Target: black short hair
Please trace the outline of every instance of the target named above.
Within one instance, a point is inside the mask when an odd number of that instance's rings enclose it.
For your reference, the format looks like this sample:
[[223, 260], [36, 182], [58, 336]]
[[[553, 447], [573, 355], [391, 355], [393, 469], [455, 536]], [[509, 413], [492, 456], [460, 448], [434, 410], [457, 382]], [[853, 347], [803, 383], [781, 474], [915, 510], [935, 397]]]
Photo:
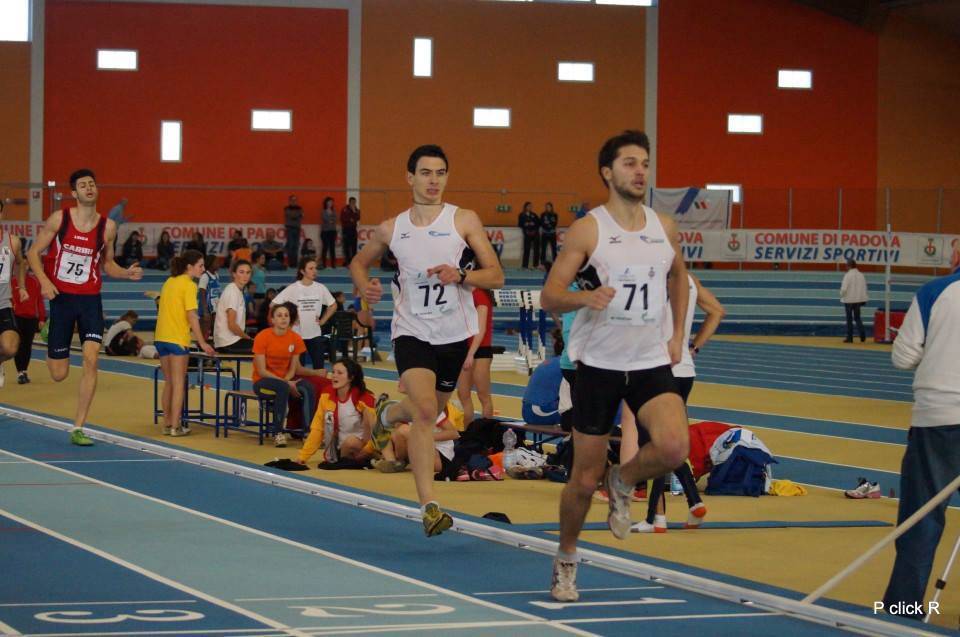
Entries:
[[442, 148], [437, 145], [422, 145], [414, 150], [409, 157], [407, 164], [407, 171], [412, 174], [415, 173], [418, 160], [423, 157], [435, 157], [443, 160], [448, 170], [449, 168], [449, 162]]
[[96, 183], [96, 177], [94, 173], [91, 169], [86, 168], [82, 168], [75, 171], [71, 174], [69, 179], [71, 190], [76, 190], [76, 182], [82, 178], [87, 177], [92, 177]]
[[650, 143], [648, 137], [644, 132], [637, 130], [625, 130], [624, 132], [605, 141], [598, 154], [598, 172], [604, 185], [608, 188], [608, 185], [602, 174], [602, 168], [606, 167], [611, 168], [621, 148], [630, 145], [636, 145], [644, 149], [650, 155]]

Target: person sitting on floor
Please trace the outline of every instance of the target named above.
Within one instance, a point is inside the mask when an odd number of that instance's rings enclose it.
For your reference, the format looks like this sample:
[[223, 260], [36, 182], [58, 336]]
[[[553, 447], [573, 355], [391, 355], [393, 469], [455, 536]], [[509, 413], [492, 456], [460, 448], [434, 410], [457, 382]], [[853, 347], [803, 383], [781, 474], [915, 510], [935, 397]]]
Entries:
[[[129, 341], [128, 332], [130, 335], [139, 317], [135, 311], [129, 310], [122, 315], [107, 331], [103, 339], [103, 343], [105, 351], [108, 355], [115, 356], [127, 355], [131, 354], [128, 347], [120, 347], [122, 341]], [[135, 353], [140, 352], [138, 347]]]
[[[403, 471], [409, 462], [408, 442], [412, 431], [409, 423], [400, 423], [392, 431], [389, 442], [381, 451], [381, 459], [374, 463], [374, 468], [384, 473], [392, 473]], [[461, 436], [454, 426], [445, 409], [438, 417], [433, 431], [434, 449], [434, 473], [443, 473], [454, 459], [454, 442]]]
[[298, 463], [304, 464], [322, 447], [328, 448], [335, 436], [336, 453], [331, 449], [325, 456], [326, 460], [334, 462], [339, 458], [363, 463], [373, 455], [374, 449], [370, 443], [375, 416], [374, 396], [366, 387], [362, 366], [350, 359], [340, 359], [332, 366], [329, 389], [321, 394], [316, 412], [310, 427], [310, 432], [298, 456]]

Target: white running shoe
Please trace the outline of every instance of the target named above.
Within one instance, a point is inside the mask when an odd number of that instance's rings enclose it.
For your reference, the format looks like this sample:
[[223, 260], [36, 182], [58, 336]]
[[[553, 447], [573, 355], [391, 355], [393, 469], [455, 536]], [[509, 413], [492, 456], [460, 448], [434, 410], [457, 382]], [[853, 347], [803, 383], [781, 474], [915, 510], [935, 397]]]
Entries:
[[556, 600], [562, 602], [575, 602], [580, 598], [576, 586], [577, 562], [563, 561], [556, 557], [553, 562], [553, 567], [551, 589], [551, 596]]
[[2, 364], [0, 364], [0, 388], [2, 388], [5, 384], [5, 373], [4, 368]]
[[625, 487], [620, 479], [620, 465], [614, 465], [607, 472], [604, 485], [608, 495], [608, 505], [609, 509], [608, 520], [608, 526], [615, 537], [619, 539], [625, 539], [630, 532], [631, 523], [630, 512], [631, 497], [633, 493], [633, 488]]
[[282, 448], [287, 446], [287, 437], [283, 432], [277, 433], [274, 437], [274, 443], [275, 447]]
[[667, 533], [667, 524], [666, 517], [661, 515], [655, 515], [654, 523], [649, 523], [644, 520], [632, 525], [629, 530], [633, 533]]
[[176, 427], [171, 430], [169, 435], [173, 437], [180, 437], [185, 436], [190, 434], [190, 430], [182, 427]]
[[880, 487], [878, 482], [869, 482], [866, 478], [859, 478], [858, 486], [854, 489], [844, 491], [845, 497], [852, 499], [877, 499], [882, 497]]

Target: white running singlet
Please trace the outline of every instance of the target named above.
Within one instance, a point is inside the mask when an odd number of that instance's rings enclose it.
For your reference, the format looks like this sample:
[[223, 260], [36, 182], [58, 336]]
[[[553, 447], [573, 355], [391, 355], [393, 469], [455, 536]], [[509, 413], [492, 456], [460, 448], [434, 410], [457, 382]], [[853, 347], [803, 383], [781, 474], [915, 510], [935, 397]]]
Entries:
[[666, 329], [665, 322], [670, 320], [667, 296], [667, 275], [672, 265], [675, 252], [655, 212], [643, 205], [646, 222], [642, 230], [628, 233], [614, 220], [603, 205], [590, 211], [597, 224], [598, 232], [597, 244], [587, 263], [576, 275], [582, 290], [591, 290], [601, 286], [608, 286], [616, 289], [616, 295], [604, 311], [599, 311], [584, 307], [578, 310], [570, 331], [569, 356], [572, 361], [580, 361], [590, 366], [608, 370], [629, 371], [650, 369], [671, 363], [666, 344], [673, 329]]
[[436, 276], [427, 276], [428, 269], [444, 264], [459, 267], [467, 244], [457, 231], [454, 223], [457, 206], [445, 203], [439, 216], [429, 226], [417, 227], [411, 222], [409, 209], [397, 217], [389, 247], [397, 258], [398, 270], [392, 282], [394, 308], [391, 339], [408, 335], [434, 345], [440, 345], [462, 341], [478, 333], [478, 318], [470, 289], [457, 283], [442, 285]]
[[[696, 377], [694, 360], [689, 348], [689, 344], [692, 331], [692, 326], [698, 298], [698, 292], [697, 287], [692, 277], [688, 274], [689, 291], [687, 312], [685, 319], [685, 328], [681, 362], [672, 368], [673, 376], [679, 378]], [[668, 333], [672, 333], [672, 326], [669, 326]], [[671, 321], [672, 323], [672, 312], [670, 312]]]

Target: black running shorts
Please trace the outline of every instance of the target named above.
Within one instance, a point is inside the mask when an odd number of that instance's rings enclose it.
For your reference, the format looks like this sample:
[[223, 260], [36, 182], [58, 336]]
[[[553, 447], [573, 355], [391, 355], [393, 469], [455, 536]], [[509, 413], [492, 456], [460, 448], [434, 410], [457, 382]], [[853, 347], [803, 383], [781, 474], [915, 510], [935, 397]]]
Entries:
[[611, 432], [620, 403], [624, 400], [634, 414], [648, 401], [662, 394], [668, 393], [679, 394], [670, 366], [666, 365], [650, 369], [625, 372], [598, 368], [578, 363], [573, 395], [574, 428], [579, 432], [590, 435], [607, 435]]

